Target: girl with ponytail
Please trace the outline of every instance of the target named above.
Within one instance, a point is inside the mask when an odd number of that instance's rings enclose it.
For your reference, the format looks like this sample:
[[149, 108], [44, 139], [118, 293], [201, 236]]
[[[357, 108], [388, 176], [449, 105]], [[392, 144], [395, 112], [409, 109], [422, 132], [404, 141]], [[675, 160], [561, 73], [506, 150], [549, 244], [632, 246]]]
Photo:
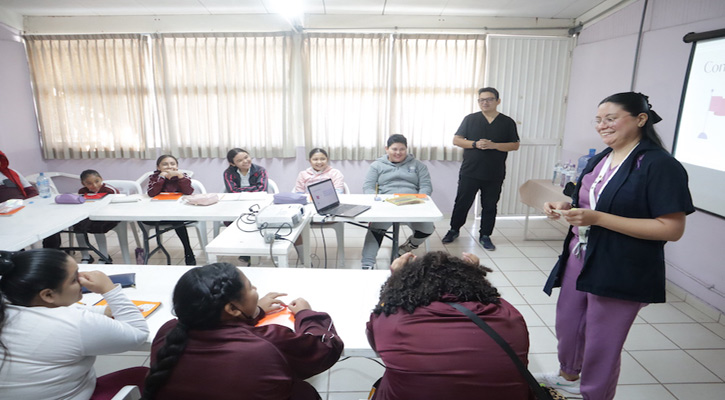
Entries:
[[303, 380], [328, 369], [339, 359], [343, 345], [328, 314], [311, 310], [308, 302], [300, 297], [287, 305], [295, 317], [295, 332], [281, 325], [254, 326], [267, 312], [279, 309], [285, 305], [278, 299], [283, 293], [270, 293], [260, 299], [254, 286], [239, 269], [229, 263], [217, 263], [189, 270], [178, 281], [173, 294], [174, 309], [177, 318], [164, 324], [153, 341], [151, 356], [151, 369], [147, 377], [143, 395], [143, 399], [171, 399], [178, 400], [206, 398], [219, 400], [234, 399], [319, 399], [316, 390]]

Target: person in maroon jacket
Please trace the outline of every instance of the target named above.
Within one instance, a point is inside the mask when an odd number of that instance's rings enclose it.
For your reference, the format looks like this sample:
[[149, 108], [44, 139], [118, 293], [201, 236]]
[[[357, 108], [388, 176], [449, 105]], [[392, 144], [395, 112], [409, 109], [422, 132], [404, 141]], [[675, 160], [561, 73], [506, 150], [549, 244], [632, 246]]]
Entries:
[[189, 400], [205, 399], [226, 400], [314, 400], [319, 399], [319, 394], [305, 379], [329, 369], [340, 357], [343, 345], [328, 314], [311, 310], [308, 302], [299, 298], [286, 305], [295, 316], [295, 331], [280, 325], [254, 326], [266, 313], [285, 306], [277, 297], [285, 295], [281, 293], [270, 293], [260, 299], [256, 289], [240, 270], [228, 263], [216, 263], [188, 270], [179, 280], [173, 293], [173, 306], [178, 318], [167, 322], [158, 332], [152, 344], [150, 372], [146, 379], [143, 395], [144, 400], [158, 399]]
[[464, 253], [462, 259], [437, 250], [418, 258], [411, 253], [406, 253], [391, 264], [392, 274], [381, 290], [380, 302], [373, 310], [367, 326], [368, 341], [385, 363], [386, 369], [375, 395], [374, 400], [442, 399], [471, 400], [529, 400], [534, 398], [527, 384], [510, 358], [498, 344], [465, 315], [445, 302], [460, 303], [486, 322], [505, 339], [524, 364], [528, 363], [529, 336], [525, 321], [521, 314], [498, 293], [485, 277], [492, 270], [480, 265], [476, 255]]
[[[83, 187], [78, 190], [78, 194], [87, 195], [95, 195], [103, 193], [108, 194], [117, 194], [120, 192], [116, 188], [103, 182], [103, 179], [98, 171], [90, 169], [83, 171], [80, 175], [81, 182]], [[117, 226], [120, 221], [93, 221], [87, 218], [72, 226], [80, 246], [81, 247], [87, 247], [86, 233], [100, 234], [104, 234]], [[99, 251], [109, 260], [111, 259], [108, 253], [105, 235], [96, 235], [96, 239]], [[81, 263], [93, 263], [94, 259], [87, 250], [81, 250]]]
[[[158, 158], [156, 163], [157, 169], [149, 177], [147, 193], [150, 197], [158, 196], [161, 192], [181, 193], [188, 195], [192, 194], [194, 189], [191, 184], [191, 179], [184, 173], [178, 170], [178, 161], [173, 155], [163, 155]], [[186, 221], [162, 221], [162, 223], [176, 225], [175, 230], [184, 248], [186, 265], [196, 265], [196, 260], [190, 244], [188, 233], [186, 227]]]

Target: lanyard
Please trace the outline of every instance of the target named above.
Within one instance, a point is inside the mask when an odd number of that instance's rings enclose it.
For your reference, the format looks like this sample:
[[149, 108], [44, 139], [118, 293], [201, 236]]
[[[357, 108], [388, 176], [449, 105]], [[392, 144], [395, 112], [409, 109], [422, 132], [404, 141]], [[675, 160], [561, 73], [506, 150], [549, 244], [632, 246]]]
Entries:
[[638, 142], [629, 152], [625, 157], [615, 169], [603, 183], [597, 194], [596, 189], [597, 185], [601, 182], [609, 169], [609, 167], [611, 164], [612, 152], [608, 155], [606, 160], [597, 177], [592, 185], [589, 190], [590, 209], [595, 210], [597, 201], [604, 189], [612, 178], [616, 174], [618, 170], [627, 159], [638, 146]]

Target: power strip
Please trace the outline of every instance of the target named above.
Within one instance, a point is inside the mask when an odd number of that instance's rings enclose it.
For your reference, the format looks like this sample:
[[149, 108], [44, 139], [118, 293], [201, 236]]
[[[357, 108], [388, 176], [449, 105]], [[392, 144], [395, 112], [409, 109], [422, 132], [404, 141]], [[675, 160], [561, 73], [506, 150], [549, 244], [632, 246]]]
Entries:
[[276, 235], [274, 233], [270, 232], [266, 232], [265, 234], [264, 232], [264, 242], [268, 244], [274, 242], [275, 238]]

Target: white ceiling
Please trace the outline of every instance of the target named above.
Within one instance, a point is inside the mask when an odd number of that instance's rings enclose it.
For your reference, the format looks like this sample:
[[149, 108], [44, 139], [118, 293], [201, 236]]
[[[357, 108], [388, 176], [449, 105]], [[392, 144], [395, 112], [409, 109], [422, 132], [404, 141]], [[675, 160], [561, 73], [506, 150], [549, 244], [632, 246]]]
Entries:
[[[389, 19], [402, 17], [419, 18], [437, 17], [440, 22], [445, 17], [452, 21], [458, 21], [464, 18], [471, 19], [501, 20], [516, 21], [515, 25], [522, 25], [521, 20], [530, 25], [536, 25], [539, 20], [557, 20], [556, 25], [546, 21], [547, 26], [566, 26], [571, 27], [595, 18], [634, 0], [0, 0], [0, 22], [19, 21], [27, 27], [29, 20], [51, 17], [136, 17], [167, 16], [177, 18], [181, 16], [197, 16], [202, 17], [240, 15], [257, 15], [261, 17], [274, 15], [279, 8], [275, 2], [298, 1], [303, 3], [303, 27], [312, 27], [322, 19], [338, 16], [342, 28], [356, 17], [385, 18]], [[321, 24], [329, 28], [329, 23]], [[501, 25], [494, 22], [493, 26]]]

